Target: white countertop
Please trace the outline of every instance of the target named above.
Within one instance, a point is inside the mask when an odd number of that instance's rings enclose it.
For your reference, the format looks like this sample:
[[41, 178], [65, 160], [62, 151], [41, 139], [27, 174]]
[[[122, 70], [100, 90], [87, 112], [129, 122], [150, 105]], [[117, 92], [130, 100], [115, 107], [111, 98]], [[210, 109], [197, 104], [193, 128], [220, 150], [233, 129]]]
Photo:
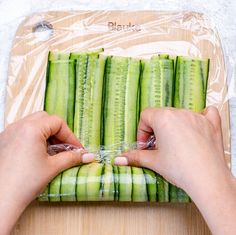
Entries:
[[190, 0], [164, 0], [166, 1], [154, 0], [145, 1], [135, 0], [131, 1], [127, 0], [83, 0], [28, 0], [0, 0], [0, 53], [1, 57], [0, 62], [0, 113], [0, 131], [3, 130], [5, 96], [6, 92], [7, 71], [8, 65], [9, 55], [16, 30], [19, 24], [26, 16], [37, 12], [53, 10], [77, 10], [114, 9], [147, 10], [187, 10], [203, 12], [212, 19], [218, 30], [223, 44], [226, 61], [226, 66], [228, 70], [228, 80], [230, 104], [231, 126], [231, 136], [232, 170], [236, 177], [236, 17], [236, 0]]

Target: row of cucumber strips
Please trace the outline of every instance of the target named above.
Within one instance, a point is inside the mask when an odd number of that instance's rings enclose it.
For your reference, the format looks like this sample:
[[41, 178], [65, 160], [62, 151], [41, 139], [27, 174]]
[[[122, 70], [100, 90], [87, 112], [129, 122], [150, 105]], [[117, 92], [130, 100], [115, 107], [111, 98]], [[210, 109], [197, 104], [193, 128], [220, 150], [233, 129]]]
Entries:
[[[96, 150], [102, 145], [110, 149], [115, 146], [111, 154], [110, 158], [115, 158], [117, 150], [122, 150], [123, 142], [129, 144], [136, 141], [136, 135], [140, 112], [148, 107], [168, 107], [173, 106], [179, 108], [186, 108], [196, 111], [202, 110], [205, 106], [206, 95], [209, 66], [209, 60], [205, 59], [193, 58], [180, 56], [176, 57], [167, 55], [154, 55], [150, 59], [141, 60], [136, 58], [132, 58], [115, 56], [105, 56], [97, 52], [71, 53], [50, 52], [47, 73], [47, 82], [45, 98], [45, 110], [51, 114], [56, 114], [60, 116], [65, 120], [84, 146], [91, 151]], [[182, 190], [170, 185], [160, 176], [155, 174], [157, 185], [163, 185], [155, 190], [157, 195], [156, 200], [161, 201], [189, 201], [188, 197]], [[76, 195], [74, 184], [69, 179], [73, 181], [71, 177], [68, 178], [65, 171], [51, 182], [43, 195], [48, 195], [49, 200], [56, 195], [65, 194], [60, 188], [66, 188], [71, 195]], [[87, 180], [83, 183], [86, 185], [93, 178], [87, 173]], [[67, 187], [61, 187], [63, 184], [63, 177], [66, 177]], [[149, 173], [140, 172], [142, 178]], [[147, 182], [147, 195], [149, 195]], [[91, 200], [89, 196], [86, 200]], [[91, 194], [88, 190], [87, 195]], [[168, 195], [164, 197], [160, 195]]]

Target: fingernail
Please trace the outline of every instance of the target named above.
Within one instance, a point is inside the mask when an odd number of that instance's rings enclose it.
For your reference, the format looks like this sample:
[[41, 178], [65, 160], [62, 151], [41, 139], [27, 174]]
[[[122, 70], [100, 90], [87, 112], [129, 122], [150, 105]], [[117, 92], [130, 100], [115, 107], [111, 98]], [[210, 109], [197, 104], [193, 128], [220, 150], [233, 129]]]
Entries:
[[82, 163], [89, 163], [94, 161], [95, 159], [95, 155], [91, 153], [85, 153], [87, 154], [83, 154], [82, 157]]
[[117, 165], [122, 165], [120, 166], [125, 165], [123, 166], [127, 165], [128, 165], [128, 161], [126, 157], [121, 157], [123, 156], [119, 157], [116, 157], [114, 160], [114, 164]]

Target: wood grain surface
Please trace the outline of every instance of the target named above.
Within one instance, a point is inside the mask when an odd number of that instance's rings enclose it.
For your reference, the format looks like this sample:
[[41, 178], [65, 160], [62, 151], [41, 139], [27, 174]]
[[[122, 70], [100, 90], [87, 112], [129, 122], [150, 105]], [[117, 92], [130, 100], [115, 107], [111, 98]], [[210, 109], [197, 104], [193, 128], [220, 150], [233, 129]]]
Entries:
[[[43, 109], [47, 56], [49, 50], [60, 50], [65, 52], [93, 50], [101, 47], [105, 48], [105, 54], [111, 54], [147, 58], [156, 53], [166, 53], [174, 55], [183, 55], [203, 57], [207, 57], [211, 59], [207, 96], [207, 105], [214, 105], [219, 109], [222, 119], [225, 153], [228, 164], [230, 159], [230, 138], [226, 78], [223, 54], [220, 40], [217, 33], [207, 18], [202, 14], [191, 12], [167, 12], [145, 11], [136, 12], [124, 11], [77, 11], [75, 12], [48, 12], [36, 14], [27, 18], [19, 27], [13, 44], [9, 67], [5, 120], [6, 125], [36, 111]], [[13, 233], [14, 235], [61, 234], [101, 235], [114, 234], [144, 235], [161, 234], [211, 234], [198, 211], [192, 203], [187, 204], [111, 203], [45, 203], [33, 202], [22, 216]], [[41, 33], [33, 33], [40, 24], [46, 24], [51, 29], [50, 37], [44, 41], [38, 37]], [[113, 28], [108, 25], [112, 22]]]

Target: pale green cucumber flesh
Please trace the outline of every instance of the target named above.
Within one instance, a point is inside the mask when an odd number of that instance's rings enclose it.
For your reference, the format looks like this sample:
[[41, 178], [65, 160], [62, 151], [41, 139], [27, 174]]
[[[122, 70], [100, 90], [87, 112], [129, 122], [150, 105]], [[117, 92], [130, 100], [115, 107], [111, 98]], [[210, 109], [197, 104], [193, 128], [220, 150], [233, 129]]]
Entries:
[[139, 97], [138, 98], [139, 89], [140, 67], [141, 67], [140, 60], [136, 59], [129, 58], [128, 63], [128, 71], [126, 80], [125, 91], [125, 97], [124, 124], [124, 140], [123, 140], [126, 144], [130, 144], [136, 141], [137, 129], [137, 119], [136, 121], [138, 111], [137, 104]]
[[87, 189], [86, 184], [87, 186], [87, 180], [89, 169], [91, 165], [92, 164], [84, 164], [86, 165], [82, 165], [79, 170], [77, 175], [76, 190], [76, 197], [77, 201], [87, 201]]
[[148, 201], [148, 198], [147, 189], [145, 176], [142, 168], [134, 167], [131, 168], [132, 174], [132, 201], [139, 202], [143, 202]]
[[87, 74], [87, 70], [88, 56], [85, 54], [81, 55], [79, 55], [75, 63], [76, 63], [75, 67], [76, 81], [75, 101], [75, 105], [74, 122], [74, 132], [77, 138], [79, 138], [83, 144], [81, 129], [82, 129], [83, 110], [84, 102], [84, 86]]
[[109, 201], [113, 201], [115, 197], [115, 183], [113, 171], [113, 168], [111, 164], [105, 164], [102, 178], [102, 200]]
[[77, 174], [79, 170], [79, 167], [74, 167], [67, 170], [66, 170], [62, 173], [61, 186], [60, 191], [61, 197], [61, 201], [76, 201], [76, 184]]
[[103, 164], [94, 162], [89, 164], [90, 165], [87, 177], [86, 186], [87, 196], [87, 200], [90, 201], [98, 201], [102, 199], [101, 184], [101, 179], [103, 168]]
[[128, 69], [128, 58], [116, 57], [111, 57], [111, 64], [109, 70], [109, 74], [106, 74], [106, 83], [108, 87], [106, 87], [106, 98], [104, 110], [105, 115], [104, 132], [104, 146], [111, 146], [117, 143], [121, 143], [124, 139], [124, 123], [125, 101], [126, 81]]
[[154, 202], [157, 201], [158, 190], [157, 189], [157, 178], [156, 173], [148, 169], [144, 168], [143, 169], [143, 170], [145, 177], [147, 187], [148, 197], [148, 201]]
[[57, 175], [50, 183], [49, 186], [49, 201], [54, 202], [61, 201], [60, 194], [61, 182], [62, 174]]
[[119, 179], [119, 201], [132, 201], [132, 176], [131, 167], [127, 166], [120, 166], [118, 167]]

